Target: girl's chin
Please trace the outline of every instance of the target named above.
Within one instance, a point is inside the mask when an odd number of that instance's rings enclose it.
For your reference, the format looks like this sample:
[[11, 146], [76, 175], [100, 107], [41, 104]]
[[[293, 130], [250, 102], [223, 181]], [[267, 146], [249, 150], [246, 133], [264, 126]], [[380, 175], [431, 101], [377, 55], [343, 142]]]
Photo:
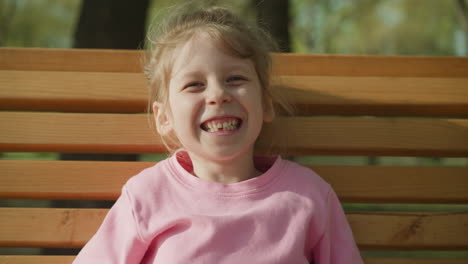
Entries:
[[208, 161], [223, 163], [232, 162], [243, 159], [248, 158], [253, 159], [253, 148], [251, 149], [238, 150], [226, 149], [220, 149], [209, 151], [188, 151], [190, 155], [196, 158], [201, 159]]

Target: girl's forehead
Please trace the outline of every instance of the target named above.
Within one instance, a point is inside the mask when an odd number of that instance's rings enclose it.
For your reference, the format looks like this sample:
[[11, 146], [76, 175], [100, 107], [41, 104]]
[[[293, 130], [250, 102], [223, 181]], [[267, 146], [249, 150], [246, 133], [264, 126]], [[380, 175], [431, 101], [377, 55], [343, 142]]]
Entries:
[[228, 53], [226, 48], [221, 45], [224, 45], [207, 34], [205, 33], [199, 33], [201, 34], [196, 34], [185, 43], [176, 48], [173, 52], [171, 78], [177, 78], [181, 76], [192, 75], [216, 65], [218, 70], [225, 71], [235, 70], [246, 71], [255, 70], [255, 68], [252, 60], [248, 58], [240, 58]]

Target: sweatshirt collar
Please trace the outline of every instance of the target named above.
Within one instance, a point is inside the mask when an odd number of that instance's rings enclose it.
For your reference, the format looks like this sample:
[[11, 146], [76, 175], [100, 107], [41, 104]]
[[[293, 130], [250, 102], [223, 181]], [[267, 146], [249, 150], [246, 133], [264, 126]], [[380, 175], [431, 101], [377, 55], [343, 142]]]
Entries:
[[258, 156], [254, 157], [254, 165], [262, 174], [254, 178], [235, 183], [227, 184], [207, 180], [199, 178], [192, 174], [193, 166], [189, 156], [187, 152], [183, 150], [179, 150], [170, 157], [169, 161], [172, 173], [176, 180], [188, 188], [201, 192], [225, 196], [236, 196], [259, 192], [267, 188], [272, 183], [273, 183], [282, 170], [284, 163], [280, 156], [272, 157], [268, 157]]

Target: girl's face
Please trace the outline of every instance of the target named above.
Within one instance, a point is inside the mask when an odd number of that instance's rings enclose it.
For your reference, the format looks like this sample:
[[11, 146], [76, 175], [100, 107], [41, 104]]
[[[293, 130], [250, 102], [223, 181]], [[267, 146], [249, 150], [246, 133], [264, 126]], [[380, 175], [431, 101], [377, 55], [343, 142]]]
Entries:
[[233, 57], [220, 49], [208, 35], [202, 33], [197, 35], [180, 48], [176, 53], [169, 84], [168, 110], [157, 112], [158, 131], [163, 134], [174, 132], [185, 150], [201, 158], [216, 161], [228, 161], [247, 153], [252, 154], [255, 141], [260, 133], [263, 121], [269, 121], [273, 114], [269, 108], [265, 114], [262, 102], [262, 92], [260, 84], [253, 62], [249, 59], [244, 59]]

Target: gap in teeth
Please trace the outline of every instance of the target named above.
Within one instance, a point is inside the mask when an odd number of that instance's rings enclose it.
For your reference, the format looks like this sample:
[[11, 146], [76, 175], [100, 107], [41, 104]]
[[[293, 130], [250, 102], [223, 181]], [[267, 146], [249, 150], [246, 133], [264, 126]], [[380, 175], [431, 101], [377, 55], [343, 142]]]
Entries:
[[208, 132], [215, 132], [221, 130], [233, 130], [237, 128], [239, 124], [239, 120], [235, 119], [230, 120], [225, 122], [222, 122], [212, 121], [205, 124], [205, 127]]

